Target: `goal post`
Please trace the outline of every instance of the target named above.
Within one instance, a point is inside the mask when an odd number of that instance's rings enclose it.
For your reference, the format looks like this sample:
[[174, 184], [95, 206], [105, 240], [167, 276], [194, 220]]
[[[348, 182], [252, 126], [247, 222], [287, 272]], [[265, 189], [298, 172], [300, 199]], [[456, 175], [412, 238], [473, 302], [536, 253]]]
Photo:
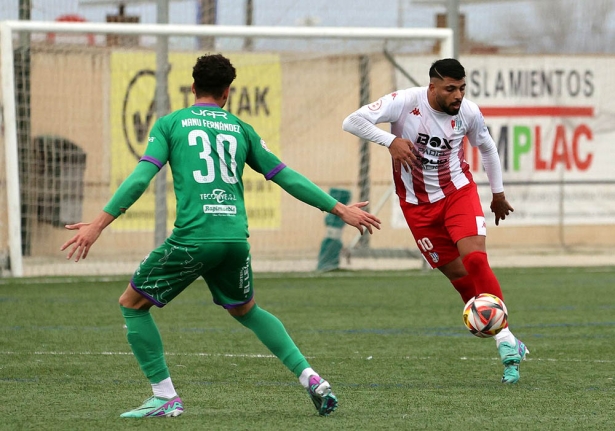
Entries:
[[[212, 37], [218, 42], [215, 50], [229, 56], [239, 71], [227, 108], [253, 126], [288, 165], [307, 175], [325, 190], [339, 186], [353, 190], [353, 201], [358, 200], [357, 181], [359, 154], [356, 139], [340, 130], [343, 117], [359, 107], [359, 57], [374, 56], [374, 63], [369, 76], [372, 99], [395, 89], [395, 70], [387, 56], [411, 52], [449, 58], [452, 54], [452, 33], [451, 29], [288, 27], [146, 24], [130, 24], [0, 21], [0, 73], [3, 129], [0, 180], [6, 190], [0, 201], [7, 212], [0, 217], [0, 274], [15, 276], [71, 274], [78, 267], [68, 265], [58, 246], [71, 235], [63, 230], [63, 223], [89, 220], [99, 211], [137, 160], [156, 115], [153, 100], [157, 88], [168, 88], [156, 80], [167, 79], [171, 86], [170, 111], [190, 104], [190, 67], [201, 53], [193, 42], [198, 37]], [[313, 266], [325, 228], [322, 217], [295, 203], [255, 175], [246, 179], [246, 198], [254, 255], [279, 263], [291, 256], [311, 258]], [[150, 215], [161, 201], [169, 213], [165, 234], [171, 231], [174, 207], [172, 183], [159, 201], [152, 181], [142, 204], [112, 225], [79, 269], [82, 273], [104, 274], [127, 273], [154, 246], [155, 228]], [[32, 84], [25, 90], [17, 87], [15, 71], [24, 69], [15, 53], [25, 39], [31, 64], [26, 77]], [[155, 73], [160, 55], [168, 56], [169, 73]], [[168, 52], [157, 49], [157, 37], [172, 38]], [[380, 196], [389, 189], [390, 181], [379, 180]], [[249, 52], [238, 42], [246, 38], [253, 40]], [[353, 234], [347, 229], [345, 242], [350, 242]], [[27, 98], [19, 97], [19, 91], [28, 91]], [[19, 128], [27, 128], [28, 133], [21, 134]]]

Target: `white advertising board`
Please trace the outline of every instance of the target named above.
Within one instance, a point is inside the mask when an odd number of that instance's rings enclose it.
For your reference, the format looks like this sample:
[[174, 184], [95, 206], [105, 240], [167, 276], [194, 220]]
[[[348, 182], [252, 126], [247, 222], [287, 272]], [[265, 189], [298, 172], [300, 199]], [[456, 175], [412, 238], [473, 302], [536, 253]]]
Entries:
[[[615, 68], [615, 57], [597, 56], [476, 56], [472, 55], [459, 58], [466, 71], [466, 97], [479, 105], [496, 144], [501, 158], [506, 196], [515, 209], [513, 217], [507, 218], [506, 225], [556, 225], [615, 224], [615, 82], [610, 75]], [[478, 150], [467, 146], [466, 157], [479, 188], [485, 213], [489, 222], [493, 224], [489, 206], [492, 196], [482, 167]], [[434, 57], [396, 57], [400, 66], [422, 86], [429, 83], [428, 71]], [[413, 86], [403, 73], [397, 72], [398, 89]], [[398, 209], [393, 223], [399, 227], [407, 227]]]

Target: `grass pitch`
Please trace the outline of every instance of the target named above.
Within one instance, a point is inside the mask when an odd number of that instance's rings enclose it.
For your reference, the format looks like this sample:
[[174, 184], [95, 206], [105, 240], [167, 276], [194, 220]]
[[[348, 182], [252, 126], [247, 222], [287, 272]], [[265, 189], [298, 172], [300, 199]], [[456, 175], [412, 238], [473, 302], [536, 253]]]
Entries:
[[81, 430], [125, 429], [238, 430], [414, 430], [425, 429], [436, 430], [612, 430], [615, 404], [615, 268], [496, 269], [504, 291], [512, 331], [526, 343], [532, 354], [521, 365], [521, 382], [508, 386], [500, 383], [502, 369], [493, 340], [474, 338], [463, 326], [461, 317], [463, 305], [458, 295], [441, 274], [435, 272], [337, 272], [320, 275], [304, 274], [255, 275], [256, 299], [260, 306], [278, 316], [312, 365], [332, 385], [341, 405], [330, 417], [318, 417], [306, 393], [292, 374], [246, 329], [212, 303], [206, 284], [198, 281], [163, 310], [151, 310], [162, 334], [173, 381], [185, 404], [186, 414], [174, 419], [120, 420], [119, 413], [137, 406], [152, 393], [127, 345], [117, 299], [127, 284], [127, 279], [64, 278], [0, 280], [0, 429]]

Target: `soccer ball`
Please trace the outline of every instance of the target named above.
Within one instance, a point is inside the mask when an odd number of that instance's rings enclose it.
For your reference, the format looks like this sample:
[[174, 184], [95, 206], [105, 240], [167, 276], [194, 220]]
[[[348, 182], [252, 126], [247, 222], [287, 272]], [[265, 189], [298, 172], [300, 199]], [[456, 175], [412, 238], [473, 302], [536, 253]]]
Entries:
[[484, 293], [470, 299], [465, 305], [463, 312], [463, 321], [465, 325], [473, 335], [482, 338], [487, 338], [492, 337], [500, 332], [507, 324], [507, 319], [508, 315], [506, 306], [500, 298], [491, 294]]

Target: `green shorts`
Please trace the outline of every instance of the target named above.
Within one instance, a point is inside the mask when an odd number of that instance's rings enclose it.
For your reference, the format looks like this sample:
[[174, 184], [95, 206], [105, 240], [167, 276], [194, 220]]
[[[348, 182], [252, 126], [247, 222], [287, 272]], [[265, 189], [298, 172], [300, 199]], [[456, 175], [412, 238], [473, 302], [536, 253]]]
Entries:
[[253, 298], [253, 277], [251, 265], [250, 246], [248, 242], [210, 242], [193, 244], [180, 243], [169, 237], [164, 243], [145, 257], [131, 279], [130, 284], [137, 292], [146, 297], [158, 307], [162, 307], [168, 303], [199, 277], [203, 277], [212, 295], [214, 303], [228, 309], [245, 304]]

